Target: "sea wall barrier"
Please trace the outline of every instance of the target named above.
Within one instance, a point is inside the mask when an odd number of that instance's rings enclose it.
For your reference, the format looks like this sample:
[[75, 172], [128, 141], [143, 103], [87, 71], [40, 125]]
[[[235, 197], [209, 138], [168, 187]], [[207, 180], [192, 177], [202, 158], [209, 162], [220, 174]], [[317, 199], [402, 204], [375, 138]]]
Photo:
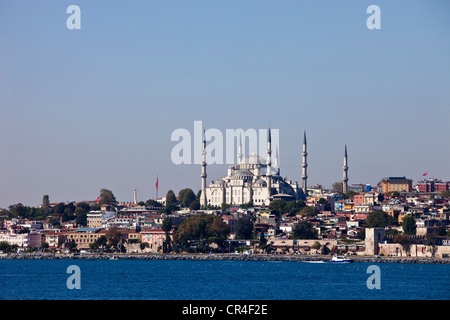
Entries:
[[[11, 253], [9, 254], [0, 254], [0, 259], [80, 259], [103, 260], [124, 260], [128, 259], [143, 260], [219, 260], [242, 261], [281, 261], [314, 262], [329, 262], [332, 256], [284, 255], [242, 254], [117, 254], [110, 253], [106, 254], [64, 254], [42, 253]], [[378, 263], [420, 263], [443, 264], [450, 264], [450, 259], [419, 258], [413, 257], [391, 257], [353, 256], [349, 256], [355, 262]]]

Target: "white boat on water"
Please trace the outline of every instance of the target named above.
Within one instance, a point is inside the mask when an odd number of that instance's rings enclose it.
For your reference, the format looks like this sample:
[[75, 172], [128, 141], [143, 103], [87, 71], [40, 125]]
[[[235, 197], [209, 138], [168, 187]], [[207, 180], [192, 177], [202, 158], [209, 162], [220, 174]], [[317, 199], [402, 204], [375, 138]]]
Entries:
[[309, 263], [325, 263], [325, 261], [319, 260], [311, 260], [309, 261], [304, 261], [302, 262]]
[[331, 263], [352, 263], [353, 261], [353, 260], [344, 256], [342, 256], [334, 255], [331, 260]]

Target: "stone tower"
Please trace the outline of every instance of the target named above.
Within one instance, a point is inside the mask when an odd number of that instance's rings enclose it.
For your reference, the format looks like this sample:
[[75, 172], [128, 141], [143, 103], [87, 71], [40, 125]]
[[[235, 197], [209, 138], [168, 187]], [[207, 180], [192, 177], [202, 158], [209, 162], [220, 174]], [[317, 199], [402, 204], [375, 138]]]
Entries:
[[304, 196], [308, 195], [307, 194], [307, 177], [308, 179], [307, 172], [307, 165], [308, 167], [307, 160], [307, 154], [308, 156], [307, 150], [306, 131], [304, 131], [303, 149], [302, 156], [302, 188]]
[[347, 153], [347, 146], [345, 145], [344, 159], [343, 174], [343, 192], [344, 194], [348, 192], [348, 170]]
[[267, 150], [267, 173], [266, 171], [267, 181], [268, 196], [270, 199], [271, 191], [271, 148], [271, 136], [270, 125], [268, 131]]
[[370, 256], [379, 254], [379, 244], [383, 242], [384, 240], [385, 233], [385, 229], [381, 228], [366, 228], [365, 231], [365, 254]]
[[205, 129], [203, 130], [202, 145], [202, 160], [201, 167], [202, 165], [201, 180], [201, 186], [200, 205], [201, 207], [206, 209], [207, 205], [206, 190], [206, 176], [207, 178], [206, 169], [206, 144]]

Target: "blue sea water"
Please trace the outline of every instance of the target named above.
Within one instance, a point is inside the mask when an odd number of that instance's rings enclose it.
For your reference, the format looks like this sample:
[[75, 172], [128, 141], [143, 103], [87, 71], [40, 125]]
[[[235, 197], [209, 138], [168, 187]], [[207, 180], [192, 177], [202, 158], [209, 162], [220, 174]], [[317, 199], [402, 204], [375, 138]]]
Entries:
[[[5, 300], [55, 300], [173, 300], [320, 300], [325, 299], [342, 300], [448, 300], [450, 296], [449, 290], [450, 280], [450, 265], [438, 264], [416, 264], [382, 263], [377, 265], [380, 269], [380, 289], [368, 289], [366, 280], [372, 275], [366, 271], [371, 264], [367, 263], [340, 264], [322, 263], [255, 261], [197, 261], [175, 260], [0, 260], [0, 299]], [[80, 289], [69, 289], [66, 283], [71, 274], [66, 271], [71, 264], [80, 267]]]

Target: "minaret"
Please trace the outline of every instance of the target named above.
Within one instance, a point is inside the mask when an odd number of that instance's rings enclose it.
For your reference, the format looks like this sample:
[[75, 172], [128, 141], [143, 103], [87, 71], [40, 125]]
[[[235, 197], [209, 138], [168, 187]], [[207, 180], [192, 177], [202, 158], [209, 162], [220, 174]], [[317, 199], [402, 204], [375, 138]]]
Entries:
[[136, 232], [140, 232], [140, 218], [138, 214], [135, 221], [135, 230]]
[[134, 204], [137, 204], [137, 191], [135, 188], [134, 193]]
[[238, 164], [241, 164], [243, 159], [242, 150], [242, 139], [241, 135], [239, 135], [239, 139], [238, 152], [238, 156], [237, 154], [238, 160]]
[[308, 179], [307, 172], [307, 150], [306, 131], [304, 131], [303, 149], [302, 156], [302, 187], [303, 193], [306, 197], [307, 193], [307, 177]]
[[258, 155], [256, 158], [256, 172], [255, 170], [256, 179], [259, 179], [261, 176], [261, 165]]
[[277, 170], [276, 173], [278, 176], [280, 173], [279, 165], [278, 150], [278, 145], [276, 148], [275, 161], [274, 166], [276, 169]]
[[206, 147], [205, 128], [203, 131], [202, 152], [202, 162], [201, 164], [202, 168], [201, 177], [201, 189], [200, 202], [200, 206], [205, 209], [206, 209], [207, 205], [206, 192], [206, 176], [207, 178], [206, 169]]
[[267, 159], [266, 164], [267, 162], [267, 168], [266, 172], [267, 180], [268, 196], [270, 199], [271, 191], [271, 136], [270, 125], [268, 131], [267, 151]]
[[348, 192], [348, 175], [347, 156], [347, 146], [345, 145], [344, 161], [343, 172], [343, 192], [344, 194]]

